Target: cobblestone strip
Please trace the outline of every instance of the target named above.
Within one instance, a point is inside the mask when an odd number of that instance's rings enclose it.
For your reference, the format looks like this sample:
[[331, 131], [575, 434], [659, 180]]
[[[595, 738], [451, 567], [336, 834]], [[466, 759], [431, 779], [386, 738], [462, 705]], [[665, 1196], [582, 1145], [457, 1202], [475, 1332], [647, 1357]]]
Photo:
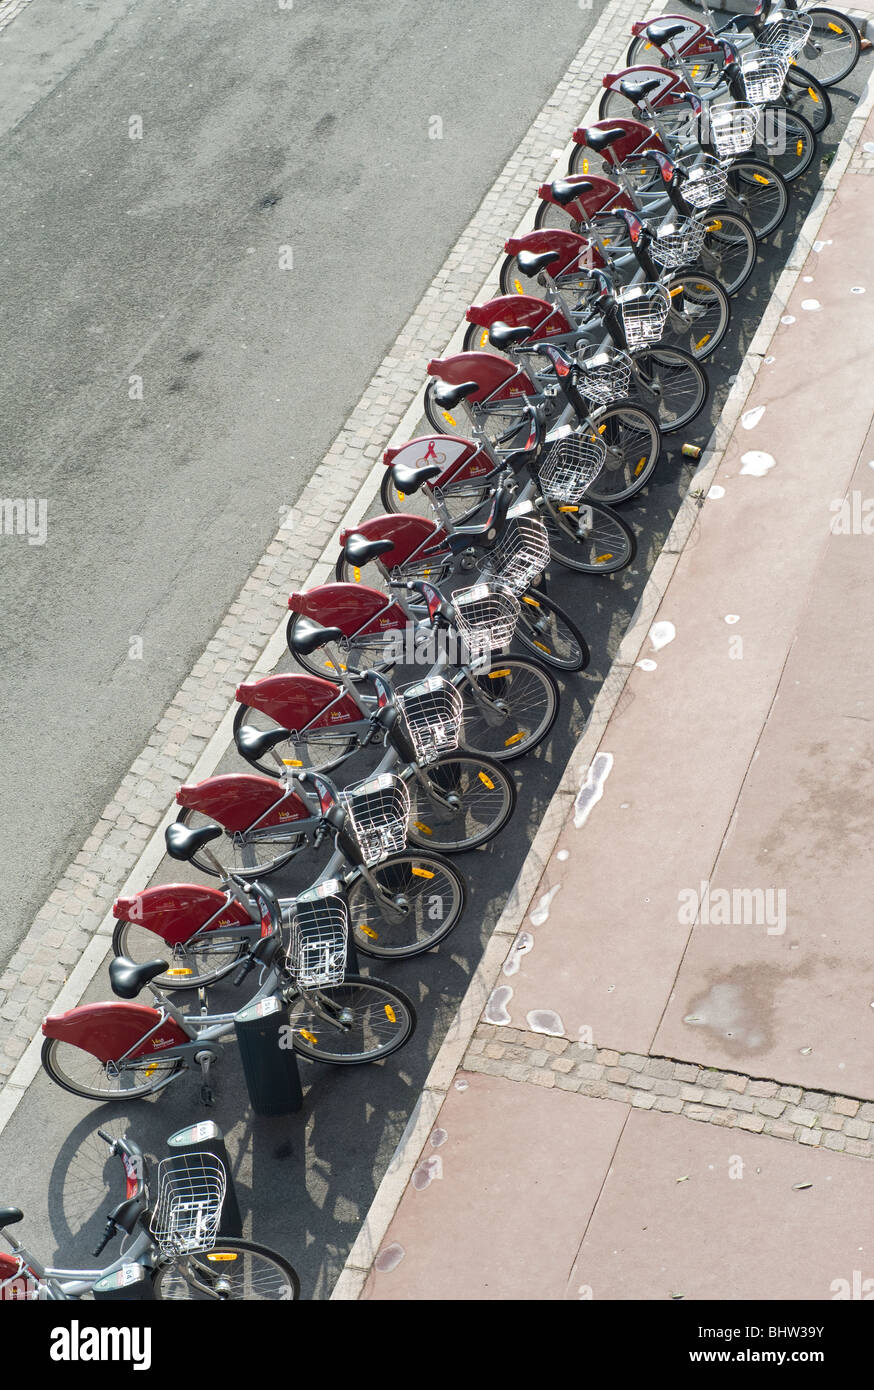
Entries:
[[679, 1115], [704, 1123], [753, 1132], [867, 1158], [874, 1157], [874, 1102], [813, 1090], [662, 1057], [625, 1053], [524, 1030], [481, 1023], [476, 1029], [462, 1064], [464, 1070], [625, 1103], [635, 1108]]
[[69, 972], [99, 928], [111, 904], [170, 805], [179, 782], [188, 777], [234, 700], [234, 694], [287, 614], [288, 592], [306, 587], [313, 568], [423, 384], [427, 358], [444, 351], [470, 303], [481, 293], [506, 239], [530, 210], [537, 182], [551, 175], [558, 147], [563, 148], [598, 88], [600, 76], [616, 55], [617, 40], [640, 9], [640, 0], [612, 0], [563, 78], [474, 215], [267, 550], [85, 842], [0, 975], [0, 1082], [12, 1073]]

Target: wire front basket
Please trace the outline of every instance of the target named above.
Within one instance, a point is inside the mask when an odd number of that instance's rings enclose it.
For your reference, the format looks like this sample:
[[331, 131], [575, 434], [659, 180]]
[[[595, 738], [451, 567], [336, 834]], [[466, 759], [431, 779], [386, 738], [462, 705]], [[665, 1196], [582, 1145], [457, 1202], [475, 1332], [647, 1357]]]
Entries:
[[444, 753], [454, 751], [458, 746], [463, 719], [463, 701], [459, 692], [450, 682], [438, 677], [431, 677], [420, 682], [403, 687], [397, 691], [399, 704], [419, 761], [423, 763], [431, 762]]
[[367, 866], [372, 866], [394, 853], [402, 851], [406, 845], [410, 805], [409, 793], [402, 779], [388, 772], [348, 787], [340, 796]]
[[748, 100], [754, 104], [761, 105], [777, 100], [782, 91], [789, 67], [789, 57], [775, 49], [767, 50], [759, 49], [741, 58], [741, 71]]
[[617, 291], [615, 298], [622, 315], [624, 332], [628, 346], [632, 348], [657, 342], [661, 337], [671, 306], [670, 295], [659, 282], [646, 282]]
[[704, 236], [704, 225], [693, 218], [683, 218], [678, 216], [669, 222], [663, 222], [656, 228], [649, 227], [654, 235], [649, 245], [650, 255], [656, 264], [668, 269], [674, 269], [696, 262], [702, 248]]
[[568, 505], [578, 504], [601, 471], [606, 457], [606, 445], [599, 436], [577, 434], [558, 441], [552, 448], [539, 472], [540, 481], [544, 494], [552, 501]]
[[764, 25], [757, 35], [756, 42], [762, 49], [773, 49], [791, 59], [795, 59], [807, 43], [812, 27], [812, 16], [796, 12], [791, 15], [787, 14], [772, 22]]
[[164, 1255], [174, 1255], [211, 1249], [215, 1245], [226, 1188], [226, 1174], [223, 1164], [215, 1155], [208, 1153], [177, 1154], [158, 1164], [158, 1194], [150, 1225], [150, 1229]]
[[630, 359], [624, 352], [611, 350], [586, 359], [581, 356], [576, 359], [580, 372], [579, 385], [584, 395], [594, 402], [606, 405], [624, 396], [627, 392], [631, 376], [632, 366]]
[[710, 106], [708, 113], [709, 134], [714, 147], [721, 158], [729, 158], [748, 152], [753, 147], [761, 118], [761, 112], [756, 106], [746, 102], [726, 102]]
[[466, 644], [471, 661], [476, 662], [487, 656], [492, 649], [507, 646], [512, 639], [520, 611], [519, 600], [506, 588], [483, 583], [453, 593], [451, 602], [455, 612], [455, 623]]
[[497, 580], [517, 595], [523, 593], [548, 566], [550, 558], [549, 540], [545, 525], [537, 516], [525, 516], [508, 517], [503, 533], [495, 546], [488, 554], [486, 567], [489, 577]]
[[290, 938], [286, 959], [289, 970], [302, 988], [316, 988], [341, 983], [346, 973], [348, 932], [348, 913], [341, 883], [333, 878], [297, 896], [291, 909]]
[[726, 194], [728, 178], [728, 173], [713, 156], [690, 155], [678, 158], [674, 161], [687, 175], [681, 186], [680, 190], [683, 200], [695, 209], [703, 209], [722, 199]]

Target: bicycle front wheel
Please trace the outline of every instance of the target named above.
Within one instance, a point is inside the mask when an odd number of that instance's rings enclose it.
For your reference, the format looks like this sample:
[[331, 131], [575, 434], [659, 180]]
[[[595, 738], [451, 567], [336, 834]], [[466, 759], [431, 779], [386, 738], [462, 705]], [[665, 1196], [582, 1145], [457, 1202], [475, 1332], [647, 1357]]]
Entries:
[[590, 658], [589, 648], [581, 631], [565, 611], [546, 594], [535, 588], [530, 588], [520, 598], [521, 610], [513, 638], [527, 648], [540, 660], [557, 669], [572, 672], [581, 671], [588, 666]]
[[516, 803], [516, 786], [510, 775], [493, 759], [450, 752], [422, 770], [429, 785], [414, 777], [408, 784], [411, 800], [411, 811], [408, 838], [411, 843], [446, 853], [454, 853], [473, 849], [487, 842], [497, 835], [511, 817]]
[[861, 50], [861, 40], [857, 27], [849, 17], [841, 12], [827, 7], [818, 5], [804, 10], [804, 15], [812, 20], [812, 26], [806, 45], [798, 57], [806, 70], [812, 73], [823, 87], [833, 87], [851, 72], [858, 61]]
[[781, 98], [789, 109], [807, 119], [816, 134], [821, 133], [832, 119], [832, 107], [830, 99], [823, 85], [808, 70], [795, 64], [790, 66]]
[[349, 891], [350, 922], [356, 944], [364, 954], [380, 958], [397, 959], [412, 957], [432, 948], [452, 931], [463, 914], [467, 893], [465, 879], [452, 863], [435, 854], [403, 853], [390, 858], [370, 871], [379, 891], [374, 890], [362, 874]]
[[338, 1065], [356, 1065], [381, 1060], [401, 1048], [411, 1037], [416, 1025], [416, 1014], [411, 1000], [400, 990], [379, 980], [349, 974], [341, 984], [322, 987], [298, 996], [288, 1005], [294, 1050], [308, 1059]]
[[671, 306], [659, 346], [683, 348], [698, 362], [707, 358], [721, 343], [729, 326], [731, 311], [729, 298], [720, 281], [696, 269], [669, 276], [663, 283], [671, 299]]
[[733, 195], [737, 199], [739, 211], [751, 224], [757, 237], [762, 238], [772, 234], [782, 222], [788, 209], [790, 196], [786, 181], [775, 168], [765, 162], [741, 157], [733, 163], [728, 172], [728, 183]]
[[549, 732], [558, 713], [559, 693], [555, 679], [535, 660], [514, 656], [498, 657], [487, 672], [461, 673], [456, 681], [464, 706], [461, 746], [468, 753], [482, 753], [501, 762], [509, 761], [524, 755], [539, 743]]
[[603, 468], [588, 490], [586, 497], [613, 505], [631, 499], [646, 485], [655, 469], [661, 453], [661, 431], [655, 414], [636, 400], [620, 400], [605, 409], [592, 413], [591, 422], [607, 450]]
[[541, 514], [547, 529], [552, 557], [564, 567], [578, 572], [596, 574], [609, 574], [614, 573], [630, 564], [636, 552], [636, 540], [633, 532], [624, 520], [611, 508], [590, 500], [588, 496], [577, 506], [551, 506]]
[[663, 432], [668, 433], [683, 429], [700, 413], [707, 399], [709, 384], [705, 371], [690, 355], [681, 349], [660, 345], [633, 355], [634, 368], [631, 380], [631, 393], [639, 397], [642, 403], [657, 414], [659, 426]]
[[707, 210], [704, 223], [705, 229], [703, 243], [699, 258], [702, 268], [719, 280], [728, 294], [734, 294], [745, 284], [755, 266], [757, 251], [757, 241], [752, 226], [745, 218], [731, 212], [723, 205], [718, 205]]
[[793, 181], [805, 173], [813, 161], [817, 147], [817, 137], [809, 122], [799, 113], [789, 110], [784, 106], [772, 105], [764, 108], [752, 153], [756, 158], [767, 162], [780, 173], [786, 182]]
[[288, 1261], [271, 1249], [242, 1239], [221, 1237], [212, 1249], [178, 1256], [171, 1263], [160, 1265], [155, 1277], [155, 1297], [162, 1300], [215, 1301], [297, 1301], [300, 1293], [300, 1278]]

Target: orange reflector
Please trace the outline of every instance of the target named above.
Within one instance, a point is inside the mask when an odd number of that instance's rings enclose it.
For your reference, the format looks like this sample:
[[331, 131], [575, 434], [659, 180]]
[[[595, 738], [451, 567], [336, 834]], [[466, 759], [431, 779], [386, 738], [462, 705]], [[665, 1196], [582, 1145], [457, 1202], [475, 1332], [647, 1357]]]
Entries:
[[426, 879], [433, 879], [435, 876], [434, 872], [413, 865], [411, 871], [414, 876]]
[[484, 772], [480, 771], [478, 775], [480, 780], [489, 789], [494, 789], [494, 783]]
[[390, 1005], [384, 1005], [384, 1011], [386, 1016], [390, 1022], [394, 1023], [397, 1021], [395, 1012]]

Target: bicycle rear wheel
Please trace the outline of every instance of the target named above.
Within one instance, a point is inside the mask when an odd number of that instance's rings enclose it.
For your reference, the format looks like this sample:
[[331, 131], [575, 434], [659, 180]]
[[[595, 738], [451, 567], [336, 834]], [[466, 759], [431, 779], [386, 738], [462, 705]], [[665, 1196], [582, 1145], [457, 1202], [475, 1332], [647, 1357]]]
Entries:
[[[439, 796], [432, 795], [417, 777], [408, 782], [411, 801], [411, 809], [408, 839], [410, 843], [445, 853], [455, 853], [473, 849], [489, 841], [497, 835], [512, 816], [516, 801], [516, 786], [511, 776], [495, 760], [481, 756], [449, 752], [422, 770]], [[446, 805], [440, 797], [452, 798], [456, 805]]]
[[[434, 518], [435, 512], [431, 500], [431, 493], [427, 487], [421, 487], [413, 494], [404, 493], [395, 486], [388, 468], [380, 484], [380, 500], [386, 512], [393, 514], [405, 513]], [[453, 521], [460, 522], [484, 503], [487, 492], [473, 482], [462, 482], [458, 484], [450, 484], [441, 491], [442, 500]], [[369, 579], [354, 581], [354, 568], [341, 556], [336, 569], [337, 575], [353, 572], [353, 582], [370, 582]]]
[[195, 1252], [173, 1258], [172, 1262], [160, 1266], [155, 1277], [155, 1297], [162, 1300], [217, 1301], [296, 1301], [300, 1296], [300, 1282], [297, 1273], [287, 1260], [271, 1249], [243, 1239], [220, 1237], [211, 1250]]
[[[327, 772], [338, 766], [358, 748], [359, 742], [356, 736], [343, 733], [341, 725], [334, 729], [315, 730], [302, 736], [296, 745], [285, 741], [276, 746], [276, 753], [291, 767], [305, 767], [311, 770]], [[250, 728], [257, 732], [264, 732], [281, 727], [270, 717], [251, 707], [241, 704], [236, 711], [233, 726], [235, 739], [241, 728]], [[273, 760], [266, 758], [249, 764], [263, 774], [278, 779], [281, 770]]]
[[46, 1038], [42, 1046], [41, 1055], [42, 1065], [52, 1080], [63, 1089], [77, 1096], [102, 1102], [130, 1100], [147, 1096], [163, 1088], [183, 1066], [181, 1059], [150, 1056], [125, 1065], [118, 1071], [111, 1070], [113, 1064], [105, 1064], [92, 1054], [68, 1042], [53, 1038]]
[[538, 662], [528, 658], [507, 656], [495, 658], [490, 670], [474, 674], [462, 673], [455, 682], [464, 702], [463, 728], [460, 746], [466, 752], [484, 754], [503, 763], [524, 755], [546, 737], [557, 716], [559, 701], [558, 687], [552, 676]]
[[[263, 838], [242, 841], [238, 836], [223, 829], [222, 838], [213, 842], [212, 847], [218, 860], [232, 872], [265, 875], [274, 871], [287, 862], [306, 843], [303, 835], [290, 836], [279, 824], [275, 829], [276, 839]], [[177, 823], [198, 830], [218, 822], [194, 808], [184, 807], [176, 818]], [[191, 862], [204, 873], [214, 877], [218, 876], [217, 870], [199, 851], [191, 856]], [[281, 791], [277, 786], [277, 801]]]
[[361, 875], [348, 891], [350, 922], [356, 944], [362, 953], [379, 958], [400, 959], [415, 956], [434, 947], [454, 929], [463, 914], [466, 898], [466, 881], [454, 865], [439, 854], [410, 852], [394, 855], [370, 871], [380, 890], [396, 901], [397, 908], [384, 902]]
[[232, 971], [247, 947], [239, 929], [220, 929], [171, 946], [141, 924], [120, 919], [113, 930], [112, 946], [115, 956], [124, 956], [138, 964], [143, 964], [162, 956], [170, 956], [171, 962], [170, 970], [151, 981], [160, 990], [173, 990], [197, 988], [216, 982]]
[[400, 990], [379, 980], [349, 974], [341, 984], [325, 986], [292, 999], [289, 1005], [289, 1016], [294, 1050], [308, 1059], [338, 1065], [357, 1065], [383, 1059], [398, 1050], [408, 1041], [416, 1026], [416, 1014], [411, 1000]]

